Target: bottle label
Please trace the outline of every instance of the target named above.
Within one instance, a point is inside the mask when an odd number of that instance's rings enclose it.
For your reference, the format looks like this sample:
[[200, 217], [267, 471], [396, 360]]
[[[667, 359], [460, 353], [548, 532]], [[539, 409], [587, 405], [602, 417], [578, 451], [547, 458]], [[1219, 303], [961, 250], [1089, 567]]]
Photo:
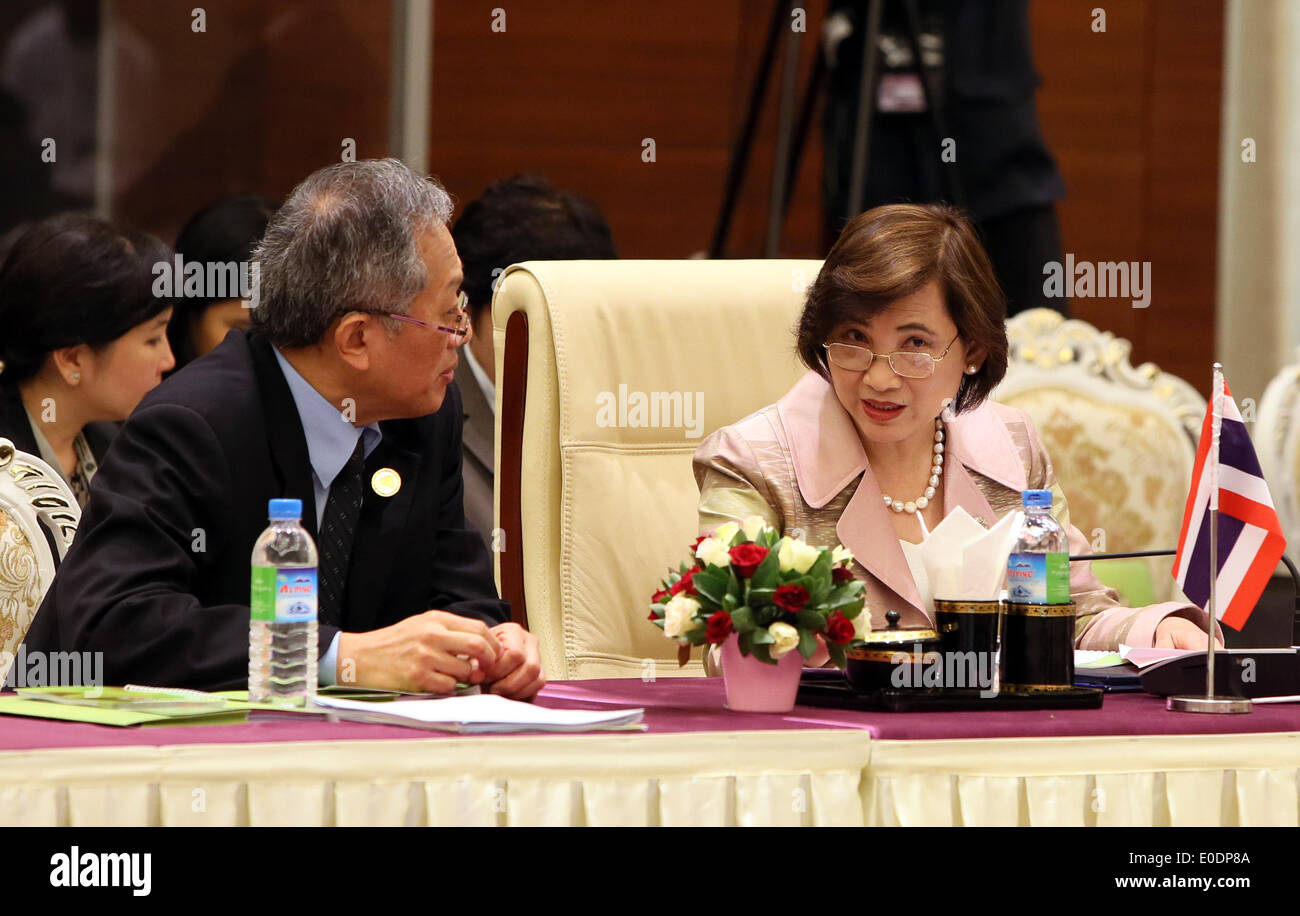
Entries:
[[1067, 553], [1012, 553], [1008, 561], [1008, 600], [1015, 603], [1036, 604], [1067, 604], [1070, 600], [1069, 563]]
[[301, 622], [317, 619], [317, 569], [313, 567], [280, 569], [259, 566], [252, 568], [251, 589], [251, 619], [269, 622]]

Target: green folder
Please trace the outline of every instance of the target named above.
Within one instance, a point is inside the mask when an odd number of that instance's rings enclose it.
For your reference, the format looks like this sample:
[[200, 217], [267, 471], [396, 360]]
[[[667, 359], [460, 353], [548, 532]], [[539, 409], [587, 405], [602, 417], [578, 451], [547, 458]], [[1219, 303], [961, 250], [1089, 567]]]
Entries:
[[[0, 696], [0, 715], [13, 715], [123, 727], [140, 726], [243, 723], [251, 710], [269, 711], [290, 716], [321, 716], [321, 711], [263, 703], [254, 703], [220, 694], [206, 694], [196, 691], [179, 691], [173, 694], [161, 691], [137, 692], [118, 687], [46, 687], [42, 688], [20, 688], [18, 696]], [[246, 691], [232, 691], [228, 693], [246, 696]]]

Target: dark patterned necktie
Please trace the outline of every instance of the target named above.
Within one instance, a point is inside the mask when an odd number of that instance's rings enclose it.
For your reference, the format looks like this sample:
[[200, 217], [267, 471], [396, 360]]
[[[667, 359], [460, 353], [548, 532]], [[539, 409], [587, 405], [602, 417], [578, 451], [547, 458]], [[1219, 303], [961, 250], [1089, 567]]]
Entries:
[[331, 484], [319, 534], [319, 620], [324, 623], [341, 626], [343, 618], [343, 603], [353, 539], [359, 519], [363, 496], [364, 452], [364, 436], [358, 436], [356, 447], [349, 460]]

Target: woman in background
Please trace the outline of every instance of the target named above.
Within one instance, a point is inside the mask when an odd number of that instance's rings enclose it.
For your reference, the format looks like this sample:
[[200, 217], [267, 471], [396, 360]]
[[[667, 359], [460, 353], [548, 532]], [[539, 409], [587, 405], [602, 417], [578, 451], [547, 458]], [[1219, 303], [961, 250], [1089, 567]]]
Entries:
[[[1089, 553], [1088, 542], [1069, 521], [1068, 506], [1028, 414], [986, 399], [1007, 371], [1006, 304], [986, 255], [965, 216], [944, 205], [888, 205], [865, 212], [848, 223], [813, 284], [798, 329], [797, 352], [810, 371], [777, 403], [707, 437], [695, 454], [701, 530], [707, 532], [722, 522], [758, 514], [783, 533], [800, 528], [811, 545], [843, 544], [855, 554], [854, 573], [865, 582], [872, 627], [884, 628], [886, 610], [898, 609], [902, 626], [928, 624], [932, 596], [921, 594], [899, 541], [916, 542], [958, 505], [987, 526], [1020, 507], [1023, 489], [1051, 489], [1054, 515], [1068, 531], [1070, 555]], [[1071, 563], [1071, 596], [1076, 605], [1076, 648], [1115, 650], [1119, 645], [1204, 648], [1206, 615], [1197, 607], [1173, 601], [1130, 610], [1096, 578], [1086, 562]]]
[[[251, 253], [264, 234], [270, 218], [280, 208], [277, 202], [258, 196], [234, 196], [220, 199], [197, 212], [182, 229], [176, 241], [176, 252], [185, 262], [235, 264], [243, 271], [251, 258]], [[167, 334], [178, 369], [215, 348], [230, 330], [249, 328], [251, 310], [237, 294], [234, 298], [215, 298], [208, 289], [207, 297], [178, 297]]]
[[125, 229], [88, 214], [61, 214], [36, 223], [16, 241], [0, 269], [0, 434], [20, 450], [38, 456], [62, 474], [80, 504], [85, 505], [91, 480], [116, 428], [103, 422], [124, 420], [174, 363], [166, 336], [172, 302], [153, 296], [154, 264], [170, 261], [172, 253], [164, 243], [146, 233]]

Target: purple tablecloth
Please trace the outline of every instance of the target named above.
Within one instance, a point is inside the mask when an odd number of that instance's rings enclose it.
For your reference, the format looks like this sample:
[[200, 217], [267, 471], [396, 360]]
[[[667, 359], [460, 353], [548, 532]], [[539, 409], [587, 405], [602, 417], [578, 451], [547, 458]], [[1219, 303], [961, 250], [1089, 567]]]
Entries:
[[[1300, 732], [1300, 705], [1264, 705], [1248, 715], [1199, 715], [1167, 712], [1162, 699], [1142, 694], [1108, 695], [1101, 710], [1064, 710], [908, 713], [882, 713], [798, 706], [787, 715], [732, 712], [724, 708], [721, 680], [701, 678], [663, 678], [651, 683], [631, 678], [550, 683], [537, 700], [541, 705], [559, 708], [592, 708], [645, 707], [649, 733], [837, 728], [864, 729], [878, 739], [924, 739], [1250, 733], [1259, 732]], [[455, 738], [446, 733], [392, 726], [310, 720], [266, 720], [243, 724], [124, 728], [14, 717], [0, 717], [0, 751], [29, 749], [135, 745], [250, 743], [294, 741]]]

